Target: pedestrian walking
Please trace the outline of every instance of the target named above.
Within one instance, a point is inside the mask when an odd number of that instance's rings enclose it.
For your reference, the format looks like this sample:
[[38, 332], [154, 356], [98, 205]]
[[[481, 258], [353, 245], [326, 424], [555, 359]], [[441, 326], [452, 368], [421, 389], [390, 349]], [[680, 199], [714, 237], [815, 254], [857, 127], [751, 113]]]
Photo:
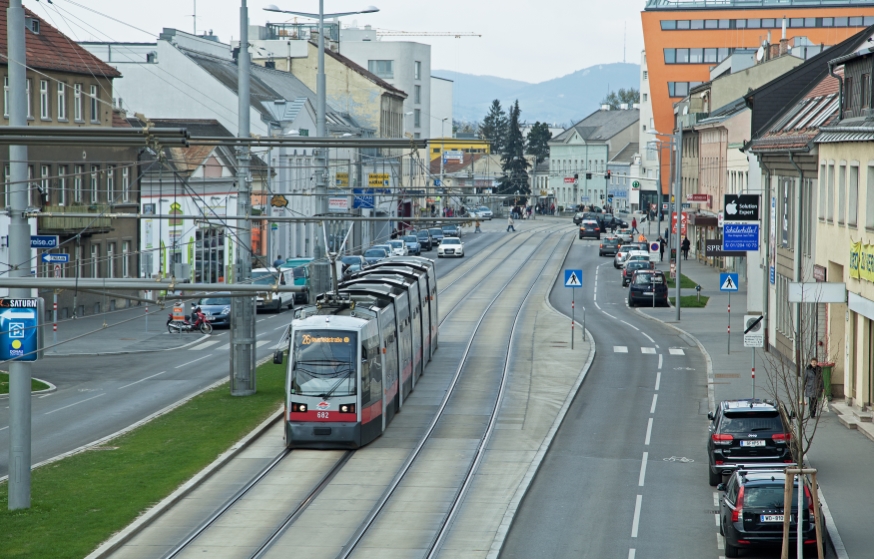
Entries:
[[681, 246], [684, 260], [688, 260], [688, 256], [691, 244], [688, 238], [684, 236]]
[[481, 233], [481, 222], [477, 219], [475, 222], [475, 233]]
[[823, 388], [822, 370], [815, 358], [812, 358], [809, 365], [806, 367], [804, 377], [804, 388], [805, 396], [808, 400], [809, 412], [809, 418], [815, 418], [818, 408], [820, 395], [822, 394]]
[[663, 258], [666, 247], [666, 242], [665, 238], [661, 237], [659, 239], [659, 243], [660, 261], [663, 261]]
[[281, 255], [277, 255], [276, 260], [274, 260], [273, 265], [274, 268], [278, 268], [282, 265], [286, 262], [283, 260]]
[[514, 220], [512, 216], [511, 215], [508, 219], [508, 223], [507, 232], [511, 231], [516, 232], [515, 228], [514, 227]]
[[632, 234], [637, 233], [638, 233], [637, 226], [638, 225], [637, 222], [636, 218], [633, 217], [632, 222]]

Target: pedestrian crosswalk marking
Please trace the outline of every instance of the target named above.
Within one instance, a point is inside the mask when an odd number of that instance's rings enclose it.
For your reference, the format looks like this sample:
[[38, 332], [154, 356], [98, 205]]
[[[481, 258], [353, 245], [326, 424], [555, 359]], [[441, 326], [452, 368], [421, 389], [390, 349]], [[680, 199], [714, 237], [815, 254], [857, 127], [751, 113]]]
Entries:
[[219, 343], [219, 340], [210, 340], [197, 345], [188, 349], [191, 351], [197, 351], [205, 349], [217, 343]]
[[672, 355], [685, 355], [684, 349], [680, 348], [669, 348], [669, 353]]
[[617, 353], [628, 353], [628, 349], [627, 346], [614, 346], [614, 352]]
[[644, 354], [656, 354], [656, 352], [655, 348], [651, 347], [641, 347], [641, 352]]
[[[256, 342], [256, 347], [261, 347], [270, 343], [272, 343], [268, 340], [260, 340]], [[215, 347], [215, 351], [221, 351], [226, 350], [230, 348], [230, 345], [231, 344], [227, 343], [223, 345], [216, 348]]]

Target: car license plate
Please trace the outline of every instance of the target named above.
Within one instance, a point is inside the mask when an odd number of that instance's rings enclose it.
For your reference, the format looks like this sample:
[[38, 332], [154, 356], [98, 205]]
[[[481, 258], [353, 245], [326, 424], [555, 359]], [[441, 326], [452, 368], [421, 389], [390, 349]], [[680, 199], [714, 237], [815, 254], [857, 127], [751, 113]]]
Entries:
[[742, 447], [761, 447], [765, 446], [765, 440], [741, 440], [740, 443]]
[[764, 523], [784, 522], [784, 515], [780, 514], [781, 515], [760, 515], [760, 521]]
[[210, 319], [214, 316], [210, 313], [204, 313], [204, 316], [208, 319]]

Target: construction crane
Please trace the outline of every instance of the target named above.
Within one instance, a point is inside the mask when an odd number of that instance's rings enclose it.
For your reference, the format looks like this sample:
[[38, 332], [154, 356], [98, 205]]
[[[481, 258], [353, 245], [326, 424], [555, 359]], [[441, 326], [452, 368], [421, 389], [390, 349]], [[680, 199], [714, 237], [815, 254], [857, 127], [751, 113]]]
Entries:
[[465, 37], [482, 37], [482, 35], [472, 32], [425, 32], [389, 30], [377, 29], [377, 37], [394, 36], [409, 37], [420, 36], [449, 37], [460, 38]]

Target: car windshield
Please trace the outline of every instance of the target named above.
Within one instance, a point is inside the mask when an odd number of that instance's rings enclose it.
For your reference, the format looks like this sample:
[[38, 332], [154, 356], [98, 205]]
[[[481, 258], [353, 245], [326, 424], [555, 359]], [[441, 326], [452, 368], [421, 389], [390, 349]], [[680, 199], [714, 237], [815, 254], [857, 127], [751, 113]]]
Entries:
[[343, 263], [352, 265], [353, 264], [360, 264], [360, 257], [358, 256], [343, 256], [341, 259]]
[[306, 276], [306, 270], [304, 266], [300, 266], [292, 269], [292, 273], [294, 278], [305, 278]]
[[198, 305], [204, 306], [209, 305], [230, 305], [231, 301], [230, 297], [213, 297], [211, 298], [203, 298], [198, 301]]
[[414, 235], [408, 235], [403, 237], [403, 241], [410, 243], [414, 243], [418, 241], [418, 238]]
[[[779, 478], [779, 484], [769, 485], [746, 485], [744, 489], [744, 507], [754, 508], [775, 509], [784, 509], [784, 485], [785, 481], [782, 477]], [[793, 503], [793, 508], [797, 508], [797, 482], [793, 487], [793, 495], [790, 502]], [[805, 494], [804, 506], [807, 507], [807, 500]]]
[[326, 399], [332, 396], [347, 396], [356, 394], [357, 337], [355, 333], [332, 330], [306, 330], [295, 332], [293, 346], [294, 350], [290, 393], [308, 396], [319, 396]]
[[259, 273], [253, 273], [252, 278], [252, 283], [256, 285], [273, 285], [277, 283], [279, 278], [278, 274], [263, 272]]
[[367, 257], [385, 257], [386, 255], [384, 250], [380, 249], [370, 249], [365, 252], [364, 256]]
[[426, 231], [422, 231], [417, 234], [418, 236], [418, 238], [427, 238], [429, 237], [429, 233]]
[[630, 271], [648, 268], [648, 263], [638, 261], [628, 262], [626, 269]]
[[442, 229], [444, 233], [453, 233], [457, 230], [456, 226], [444, 226]]
[[443, 242], [444, 245], [460, 245], [461, 243], [459, 239], [455, 238], [445, 238]]
[[649, 285], [653, 283], [662, 283], [660, 282], [653, 282], [652, 280], [655, 275], [653, 274], [643, 274], [639, 273], [634, 275], [634, 281], [633, 279], [635, 285]]
[[442, 229], [438, 228], [433, 228], [429, 230], [432, 234], [433, 235], [443, 235], [443, 233]]
[[390, 244], [393, 248], [402, 248], [405, 246], [404, 245], [403, 241], [390, 241], [389, 245]]
[[489, 208], [485, 206], [480, 206], [482, 207], [477, 208], [477, 211], [490, 211], [490, 209]]
[[720, 426], [720, 432], [730, 434], [744, 434], [761, 431], [768, 431], [783, 432], [783, 427], [777, 411], [772, 412], [732, 412], [726, 413]]

